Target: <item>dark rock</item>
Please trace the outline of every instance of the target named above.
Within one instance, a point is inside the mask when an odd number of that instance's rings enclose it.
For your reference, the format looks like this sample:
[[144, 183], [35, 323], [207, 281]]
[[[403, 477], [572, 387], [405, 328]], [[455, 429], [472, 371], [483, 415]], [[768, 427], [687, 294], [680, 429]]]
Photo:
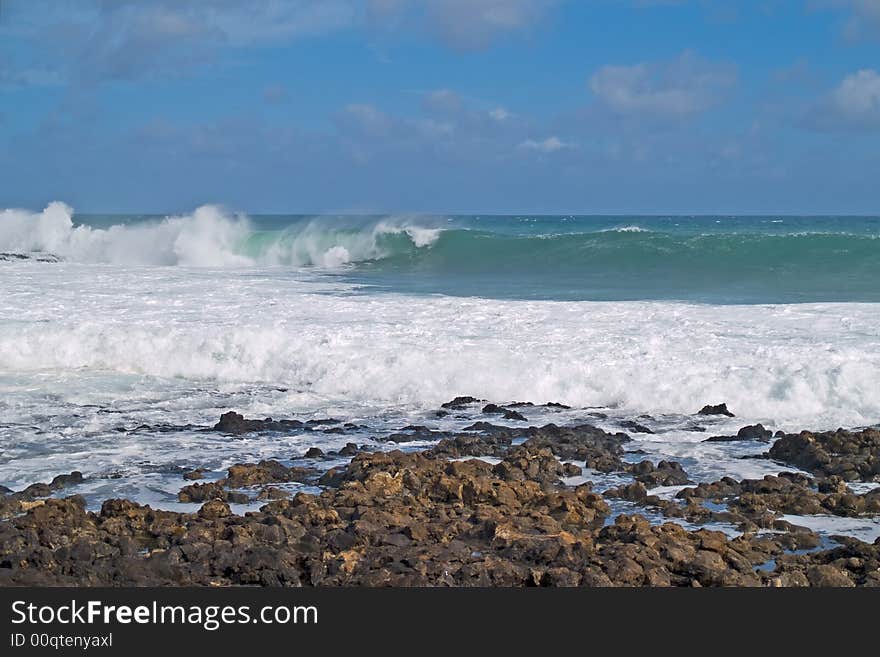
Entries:
[[651, 488], [662, 486], [685, 485], [691, 482], [687, 474], [679, 463], [662, 460], [656, 466], [650, 461], [644, 460], [629, 467], [629, 471], [634, 475], [636, 480]]
[[205, 519], [217, 519], [227, 517], [231, 515], [231, 511], [228, 505], [223, 501], [219, 499], [211, 499], [204, 504], [198, 511], [198, 517]]
[[198, 503], [213, 499], [227, 500], [227, 492], [219, 482], [211, 482], [209, 483], [199, 484], [199, 483], [186, 486], [181, 489], [178, 494], [178, 501], [186, 503]]
[[[340, 424], [339, 420], [331, 418], [321, 418], [319, 419], [311, 419], [305, 422], [305, 426], [310, 427], [317, 427]], [[345, 425], [349, 428], [358, 428], [356, 425], [349, 424]]]
[[[297, 420], [286, 420], [276, 421], [271, 418], [259, 419], [247, 419], [232, 410], [221, 415], [219, 422], [213, 426], [213, 430], [232, 435], [238, 435], [255, 432], [276, 431], [288, 431], [295, 430], [321, 423], [322, 421], [311, 420], [305, 424]], [[334, 419], [330, 423], [337, 423]]]
[[459, 396], [448, 402], [441, 404], [441, 408], [445, 409], [458, 410], [466, 408], [467, 406], [485, 401], [471, 396]]
[[433, 454], [450, 458], [458, 458], [468, 456], [484, 456], [503, 457], [511, 445], [512, 439], [505, 433], [483, 435], [461, 434], [442, 440], [430, 450]]
[[53, 491], [60, 490], [67, 487], [77, 485], [83, 483], [84, 479], [82, 473], [78, 471], [73, 471], [73, 472], [56, 476], [51, 482], [49, 486]]
[[845, 571], [830, 564], [811, 566], [807, 571], [807, 577], [812, 587], [853, 587], [854, 583]]
[[346, 445], [338, 451], [338, 456], [355, 456], [358, 452], [358, 446], [354, 443], [346, 443]]
[[714, 436], [707, 439], [703, 442], [723, 442], [746, 441], [768, 441], [772, 436], [772, 432], [766, 429], [760, 424], [741, 427], [736, 436]]
[[604, 496], [610, 498], [618, 498], [634, 502], [644, 502], [648, 496], [648, 494], [644, 484], [638, 481], [634, 483], [616, 488], [612, 488], [605, 491]]
[[381, 439], [386, 442], [403, 443], [419, 441], [428, 441], [437, 440], [449, 435], [449, 433], [433, 430], [421, 425], [409, 425], [398, 431]]
[[[842, 537], [830, 548], [816, 534], [781, 520], [781, 513], [830, 513], [848, 515], [880, 513], [880, 491], [854, 496], [846, 486], [846, 476], [830, 474], [816, 482], [799, 472], [739, 481], [729, 478], [684, 489], [674, 501], [647, 495], [647, 487], [687, 479], [680, 464], [672, 462], [625, 464], [621, 459], [628, 435], [608, 433], [590, 425], [514, 428], [489, 426], [485, 431], [450, 434], [426, 452], [357, 452], [347, 466], [327, 471], [319, 481], [327, 487], [318, 496], [301, 492], [291, 497], [274, 483], [313, 479], [317, 472], [272, 461], [233, 466], [224, 480], [186, 485], [179, 497], [202, 505], [196, 513], [160, 511], [125, 500], [107, 500], [99, 513], [86, 512], [84, 498], [26, 499], [21, 492], [0, 497], [0, 585], [157, 586], [788, 586], [867, 586], [880, 584], [880, 539], [873, 545]], [[637, 481], [604, 493], [690, 523], [732, 522], [744, 533], [734, 539], [714, 531], [691, 531], [675, 523], [653, 524], [640, 515], [619, 515], [609, 524], [610, 505], [587, 484], [570, 488], [561, 483], [577, 467], [559, 459], [631, 473]], [[846, 467], [859, 467], [871, 450], [842, 437], [821, 446], [832, 462], [842, 454], [851, 458]], [[266, 502], [258, 511], [234, 515], [229, 504], [251, 501], [237, 486], [262, 486], [251, 494]], [[494, 454], [502, 460], [494, 465], [480, 459], [448, 460], [467, 453]], [[30, 493], [52, 491], [50, 484], [39, 484]]]
[[619, 423], [620, 427], [637, 433], [654, 434], [655, 432], [651, 429], [635, 421], [630, 420], [626, 420]]
[[707, 405], [700, 409], [697, 414], [700, 415], [721, 415], [729, 417], [734, 417], [734, 414], [728, 410], [726, 403], [722, 403], [717, 405]]
[[482, 408], [482, 413], [487, 414], [501, 414], [505, 419], [523, 421], [527, 421], [527, 418], [518, 412], [493, 404], [488, 404]]
[[305, 452], [304, 457], [305, 458], [315, 459], [319, 459], [324, 457], [324, 451], [317, 447], [311, 447]]
[[224, 484], [231, 488], [239, 488], [270, 483], [303, 482], [315, 476], [316, 472], [313, 468], [293, 467], [287, 467], [275, 460], [264, 460], [256, 464], [237, 464], [230, 467]]
[[204, 476], [205, 470], [201, 468], [197, 468], [183, 473], [183, 479], [188, 480], [201, 480]]
[[823, 477], [838, 476], [846, 481], [880, 481], [880, 430], [871, 428], [855, 432], [840, 430], [818, 433], [803, 431], [798, 434], [787, 434], [777, 439], [769, 450], [769, 458], [797, 467]]
[[237, 491], [227, 491], [225, 498], [229, 503], [240, 504], [247, 504], [251, 502], [250, 496], [243, 492]]
[[258, 500], [275, 500], [286, 499], [290, 497], [290, 493], [283, 489], [278, 488], [274, 486], [267, 486], [260, 491], [257, 497]]

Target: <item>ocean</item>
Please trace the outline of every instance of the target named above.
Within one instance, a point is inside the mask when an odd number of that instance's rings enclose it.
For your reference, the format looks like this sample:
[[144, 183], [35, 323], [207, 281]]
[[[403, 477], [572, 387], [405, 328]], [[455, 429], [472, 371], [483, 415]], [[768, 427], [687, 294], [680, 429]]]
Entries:
[[[459, 430], [480, 416], [479, 410], [437, 418], [439, 404], [461, 394], [496, 402], [557, 402], [573, 408], [527, 408], [528, 424], [491, 418], [512, 426], [590, 420], [610, 430], [635, 419], [656, 433], [635, 433], [633, 447], [653, 458], [677, 459], [696, 480], [756, 476], [785, 469], [767, 460], [741, 458], [766, 451], [766, 444], [701, 442], [755, 422], [786, 431], [876, 425], [880, 420], [880, 217], [705, 216], [243, 216], [208, 205], [182, 216], [83, 215], [55, 202], [42, 211], [0, 210], [0, 485], [16, 488], [77, 469], [87, 476], [78, 490], [94, 506], [109, 497], [127, 497], [163, 508], [195, 508], [176, 501], [183, 470], [200, 466], [219, 477], [230, 464], [264, 458], [295, 458], [311, 446], [334, 450], [351, 441], [386, 447], [380, 438], [408, 424]], [[208, 429], [229, 409], [254, 417], [338, 420], [339, 431], [231, 437]], [[736, 418], [698, 418], [705, 433], [691, 431], [703, 404], [726, 402]], [[880, 526], [867, 519], [849, 532], [862, 536], [880, 535]]]

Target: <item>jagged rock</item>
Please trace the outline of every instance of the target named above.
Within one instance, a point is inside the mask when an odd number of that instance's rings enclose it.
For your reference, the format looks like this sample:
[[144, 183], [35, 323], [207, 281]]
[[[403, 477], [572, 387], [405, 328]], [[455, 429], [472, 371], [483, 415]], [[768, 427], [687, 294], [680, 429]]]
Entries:
[[698, 411], [697, 415], [721, 415], [729, 417], [734, 417], [734, 414], [728, 410], [726, 403], [723, 403], [715, 405], [706, 405]]
[[662, 460], [656, 466], [650, 461], [644, 460], [629, 467], [629, 471], [634, 475], [636, 480], [651, 488], [662, 486], [682, 485], [692, 483], [687, 474], [679, 463]]
[[502, 407], [495, 404], [488, 404], [482, 408], [482, 413], [487, 414], [499, 414], [505, 419], [523, 421], [527, 421], [527, 418], [520, 413], [519, 412]]
[[[276, 421], [271, 418], [259, 419], [247, 419], [237, 412], [229, 411], [221, 415], [220, 420], [214, 425], [213, 430], [232, 435], [239, 435], [247, 433], [267, 431], [288, 431], [302, 428], [308, 425], [296, 420], [286, 420]], [[313, 424], [320, 421], [309, 421]]]
[[857, 432], [839, 430], [819, 433], [803, 431], [798, 434], [786, 434], [776, 440], [769, 450], [769, 457], [773, 459], [802, 469], [823, 477], [838, 476], [845, 481], [880, 481], [880, 429], [867, 429]]
[[338, 456], [355, 456], [358, 452], [358, 446], [354, 443], [346, 443], [346, 445], [338, 451]]
[[471, 396], [459, 396], [448, 402], [441, 404], [441, 409], [460, 410], [466, 408], [467, 406], [485, 401]]
[[772, 436], [772, 432], [768, 430], [761, 424], [743, 426], [738, 432], [736, 436], [714, 436], [707, 439], [703, 442], [722, 442], [745, 441], [768, 441]]
[[619, 423], [620, 427], [637, 433], [654, 434], [655, 432], [651, 429], [635, 421], [627, 420]]

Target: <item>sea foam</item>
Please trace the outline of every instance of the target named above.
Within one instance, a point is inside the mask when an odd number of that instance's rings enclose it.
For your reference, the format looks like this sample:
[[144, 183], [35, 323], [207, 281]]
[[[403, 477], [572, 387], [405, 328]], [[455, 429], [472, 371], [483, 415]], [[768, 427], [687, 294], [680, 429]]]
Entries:
[[875, 382], [880, 363], [880, 338], [868, 328], [880, 324], [880, 306], [873, 304], [805, 304], [790, 306], [716, 306], [663, 302], [563, 302], [352, 294], [348, 287], [292, 279], [282, 271], [244, 277], [229, 269], [183, 269], [95, 268], [84, 264], [16, 266], [19, 276], [3, 278], [0, 319], [0, 370], [19, 376], [85, 371], [128, 374], [166, 379], [227, 383], [265, 383], [320, 396], [339, 409], [356, 409], [362, 405], [429, 408], [460, 393], [495, 400], [557, 401], [578, 406], [620, 406], [652, 413], [693, 413], [704, 404], [724, 401], [742, 417], [776, 422], [792, 428], [850, 426], [876, 422], [880, 416], [880, 391]]

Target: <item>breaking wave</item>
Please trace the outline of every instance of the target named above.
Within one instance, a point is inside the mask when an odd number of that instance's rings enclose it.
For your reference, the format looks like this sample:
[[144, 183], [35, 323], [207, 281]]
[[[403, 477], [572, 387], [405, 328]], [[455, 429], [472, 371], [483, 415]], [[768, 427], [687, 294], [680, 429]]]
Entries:
[[441, 229], [407, 224], [407, 220], [390, 218], [362, 222], [358, 225], [330, 226], [324, 218], [302, 221], [281, 230], [260, 230], [247, 216], [231, 214], [216, 206], [206, 205], [189, 214], [133, 223], [123, 223], [103, 228], [75, 224], [73, 210], [63, 202], [53, 202], [40, 213], [17, 210], [0, 211], [0, 252], [12, 254], [52, 254], [70, 262], [205, 267], [242, 267], [268, 265], [337, 267], [351, 263], [378, 259], [431, 246], [439, 236]]

